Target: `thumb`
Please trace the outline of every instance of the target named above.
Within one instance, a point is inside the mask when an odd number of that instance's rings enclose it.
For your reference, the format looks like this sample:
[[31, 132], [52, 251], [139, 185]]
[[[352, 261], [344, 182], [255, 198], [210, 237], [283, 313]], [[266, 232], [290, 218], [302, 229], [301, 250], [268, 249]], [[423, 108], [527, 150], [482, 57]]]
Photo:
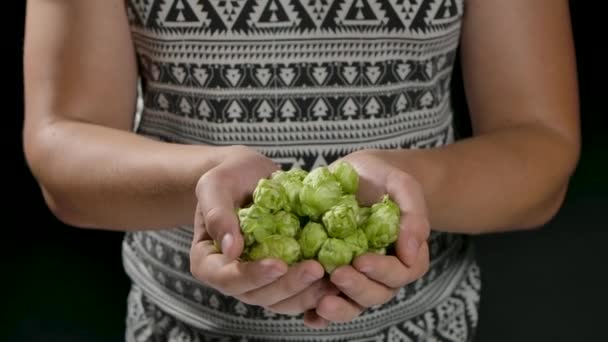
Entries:
[[202, 180], [197, 189], [197, 196], [199, 200], [198, 208], [201, 219], [194, 223], [200, 225], [194, 229], [204, 229], [208, 234], [220, 247], [222, 253], [231, 259], [236, 259], [242, 254], [244, 242], [240, 230], [239, 222], [234, 209], [234, 201], [230, 193], [230, 186], [224, 186], [220, 180], [212, 176]]

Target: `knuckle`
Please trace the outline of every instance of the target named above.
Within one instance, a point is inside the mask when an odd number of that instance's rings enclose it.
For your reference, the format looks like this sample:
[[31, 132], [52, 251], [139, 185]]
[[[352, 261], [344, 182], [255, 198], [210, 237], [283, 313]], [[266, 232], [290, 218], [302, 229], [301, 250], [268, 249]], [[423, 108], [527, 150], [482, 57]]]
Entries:
[[410, 234], [412, 234], [417, 238], [420, 243], [426, 243], [430, 237], [430, 225], [426, 215], [415, 214], [410, 216], [410, 224], [406, 224], [406, 228]]
[[235, 176], [234, 172], [227, 168], [224, 169], [220, 170], [218, 170], [215, 174], [214, 181], [221, 185], [229, 186], [230, 185], [234, 182]]
[[422, 186], [414, 176], [404, 172], [400, 172], [401, 176], [401, 182], [409, 189], [414, 190], [420, 193], [422, 193]]
[[233, 177], [230, 167], [223, 167], [219, 166], [209, 171], [202, 177], [200, 183], [202, 187], [206, 186], [210, 186], [212, 184], [230, 184], [233, 179]]
[[418, 185], [416, 180], [412, 176], [407, 173], [403, 172], [399, 170], [393, 170], [390, 175], [391, 180], [400, 186], [409, 189], [416, 188]]
[[195, 191], [198, 197], [199, 196], [200, 198], [200, 194], [206, 190], [204, 189], [209, 186], [216, 176], [217, 173], [215, 169], [212, 169], [202, 175], [199, 179], [196, 185]]
[[221, 224], [223, 211], [222, 209], [217, 207], [212, 207], [205, 215], [204, 213], [205, 220], [204, 220], [206, 228], [209, 230], [215, 228]]

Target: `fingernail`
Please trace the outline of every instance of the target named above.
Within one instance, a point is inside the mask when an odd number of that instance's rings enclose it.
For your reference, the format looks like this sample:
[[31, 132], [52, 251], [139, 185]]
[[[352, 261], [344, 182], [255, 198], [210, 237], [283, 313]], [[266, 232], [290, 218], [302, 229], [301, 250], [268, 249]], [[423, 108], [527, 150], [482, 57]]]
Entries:
[[225, 234], [222, 240], [221, 245], [222, 253], [226, 254], [228, 250], [229, 250], [233, 243], [233, 239], [232, 234], [228, 233], [226, 234]]
[[414, 238], [410, 238], [407, 243], [406, 252], [408, 255], [409, 256], [413, 258], [417, 256], [418, 253], [419, 245], [418, 241]]

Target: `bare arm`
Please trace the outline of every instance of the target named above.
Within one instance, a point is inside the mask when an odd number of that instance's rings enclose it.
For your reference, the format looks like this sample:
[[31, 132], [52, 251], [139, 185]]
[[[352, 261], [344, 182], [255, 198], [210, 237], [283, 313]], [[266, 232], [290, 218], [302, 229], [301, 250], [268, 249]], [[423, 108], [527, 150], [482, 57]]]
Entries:
[[175, 145], [151, 140], [131, 133], [136, 97], [136, 59], [124, 7], [124, 0], [91, 1], [71, 0], [31, 0], [27, 6], [24, 66], [25, 76], [25, 114], [24, 145], [28, 164], [41, 187], [48, 205], [57, 217], [69, 224], [82, 227], [126, 230], [170, 227], [179, 224], [192, 224], [196, 204], [195, 187], [201, 175], [216, 164], [211, 147]]
[[564, 0], [509, 0], [467, 0], [461, 46], [464, 83], [475, 136], [442, 148], [430, 150], [379, 152], [390, 162], [413, 176], [422, 184], [430, 211], [431, 225], [434, 229], [470, 233], [477, 233], [538, 227], [548, 221], [559, 209], [566, 191], [569, 179], [577, 164], [580, 146], [578, 108], [578, 95], [573, 44], [571, 35], [568, 2]]

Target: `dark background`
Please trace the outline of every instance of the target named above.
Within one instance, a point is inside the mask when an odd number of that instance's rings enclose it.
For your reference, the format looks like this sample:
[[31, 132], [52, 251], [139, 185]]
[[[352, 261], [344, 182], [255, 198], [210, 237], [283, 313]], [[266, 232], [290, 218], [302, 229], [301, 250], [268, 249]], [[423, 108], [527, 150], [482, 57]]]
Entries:
[[[479, 341], [592, 341], [608, 340], [605, 320], [608, 314], [608, 227], [603, 214], [608, 208], [608, 159], [605, 118], [607, 113], [599, 93], [605, 92], [606, 68], [599, 62], [606, 57], [598, 51], [598, 43], [607, 42], [606, 35], [596, 30], [601, 24], [598, 10], [588, 1], [571, 1], [580, 79], [583, 139], [582, 157], [563, 207], [555, 219], [540, 230], [486, 235], [477, 238], [477, 250], [482, 268], [483, 287]], [[0, 341], [121, 341], [123, 337], [125, 302], [129, 284], [122, 268], [120, 256], [121, 233], [78, 229], [61, 224], [47, 210], [22, 155], [21, 134], [23, 109], [22, 88], [22, 48], [24, 5], [15, 0], [16, 9], [11, 13], [18, 23], [7, 32], [15, 42], [5, 50], [10, 59], [4, 69], [5, 103], [9, 105], [4, 118], [8, 124], [3, 131], [8, 149], [5, 153], [10, 174], [4, 176], [5, 185], [5, 223], [2, 230], [2, 305], [0, 309]], [[465, 134], [467, 129], [466, 108], [458, 75], [455, 80], [456, 101], [459, 111], [459, 122]]]

